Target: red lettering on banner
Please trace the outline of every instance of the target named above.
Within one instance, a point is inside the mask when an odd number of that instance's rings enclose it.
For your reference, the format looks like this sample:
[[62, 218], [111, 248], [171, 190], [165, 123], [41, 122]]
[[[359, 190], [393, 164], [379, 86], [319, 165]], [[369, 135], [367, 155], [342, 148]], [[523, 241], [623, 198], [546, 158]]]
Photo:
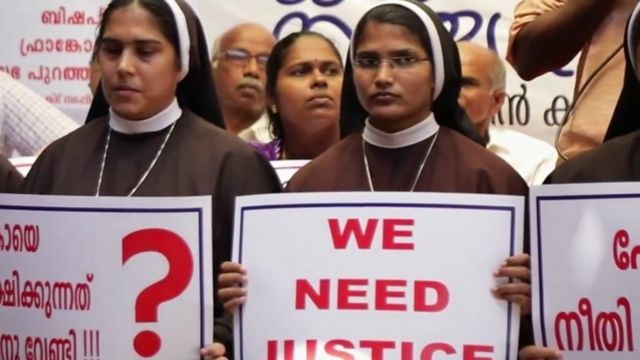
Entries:
[[638, 258], [640, 255], [640, 246], [634, 246], [631, 250], [627, 250], [630, 244], [630, 237], [627, 231], [623, 230], [618, 230], [614, 236], [613, 243], [613, 256], [616, 266], [621, 270], [638, 269]]
[[405, 226], [414, 226], [414, 219], [383, 219], [383, 249], [398, 250], [414, 250], [414, 243], [403, 243], [397, 242], [396, 238], [401, 237], [413, 237], [413, 231], [406, 229], [399, 229], [396, 227]]
[[406, 288], [407, 280], [378, 280], [376, 283], [376, 309], [382, 310], [393, 311], [406, 311], [407, 309], [406, 304], [402, 304], [394, 303], [389, 302], [389, 298], [398, 298], [405, 299], [405, 291], [392, 291], [388, 289], [391, 287], [397, 287]]
[[[617, 352], [625, 351], [634, 352], [634, 343], [631, 305], [628, 299], [624, 297], [620, 297], [617, 302], [617, 306], [623, 314], [619, 314], [615, 312], [604, 312], [594, 315], [591, 301], [586, 298], [579, 299], [577, 312], [561, 312], [556, 315], [554, 326], [556, 341], [560, 350], [579, 351], [583, 350]], [[585, 347], [585, 331], [587, 335], [588, 345]]]
[[307, 308], [306, 299], [308, 296], [318, 309], [329, 309], [330, 295], [330, 279], [320, 279], [320, 287], [319, 291], [315, 291], [315, 290], [308, 280], [300, 279], [296, 281], [296, 310], [303, 310]]
[[[467, 360], [493, 360], [494, 346], [489, 345], [467, 344], [459, 345], [459, 350], [452, 344], [440, 342], [430, 343], [417, 347], [418, 353], [414, 353], [416, 343], [405, 341], [399, 342], [392, 340], [367, 340], [353, 341], [345, 339], [332, 339], [325, 342], [323, 346], [319, 340], [313, 339], [298, 341], [288, 339], [284, 340], [268, 340], [267, 345], [267, 360], [320, 360], [329, 356], [338, 360], [352, 360], [365, 357], [372, 360], [398, 359], [403, 360], [432, 360], [448, 358]], [[453, 356], [461, 353], [462, 357]]]
[[[338, 219], [333, 218], [328, 220], [333, 243], [335, 249], [346, 249], [351, 238], [355, 238], [358, 249], [371, 249], [375, 235], [380, 219], [368, 219], [364, 228], [360, 220], [355, 218], [347, 219], [342, 228]], [[413, 236], [413, 232], [406, 227], [414, 226], [414, 219], [382, 219], [382, 249], [389, 250], [414, 250], [414, 244], [409, 242], [399, 242], [397, 238]]]
[[[343, 339], [337, 339], [328, 341], [325, 345], [325, 352], [329, 355], [333, 356], [341, 360], [354, 360], [354, 356], [344, 350], [349, 349], [353, 349], [354, 347], [353, 343], [347, 340]], [[340, 347], [341, 349], [337, 348]]]
[[4, 227], [0, 229], [0, 252], [25, 252], [32, 253], [37, 252], [40, 241], [40, 229], [38, 225], [26, 224], [22, 225], [18, 224], [4, 224]]
[[[445, 284], [437, 281], [415, 281], [414, 302], [414, 310], [418, 312], [438, 312], [443, 310], [448, 306], [449, 300], [449, 293]], [[435, 292], [436, 298], [434, 302], [429, 303], [427, 295], [429, 288]]]
[[[338, 279], [334, 281], [327, 279], [320, 279], [318, 288], [312, 285], [309, 280], [303, 279], [296, 280], [295, 303], [296, 310], [307, 310], [307, 298], [320, 310], [328, 310], [330, 306], [330, 301], [332, 294], [332, 283], [335, 288], [336, 310], [370, 310], [368, 296], [373, 286], [373, 309], [377, 311], [408, 311], [407, 302], [405, 298], [407, 284], [407, 280], [381, 279], [371, 281], [367, 279]], [[413, 284], [414, 293], [412, 310], [418, 312], [436, 312], [443, 311], [449, 304], [449, 291], [444, 283], [436, 281], [417, 280]], [[389, 299], [400, 299], [404, 301], [393, 302]], [[391, 286], [399, 289], [394, 291], [390, 290]]]
[[378, 219], [371, 219], [367, 220], [366, 230], [363, 230], [359, 219], [347, 219], [343, 229], [341, 228], [338, 219], [329, 219], [329, 225], [334, 246], [337, 249], [344, 249], [346, 248], [351, 237], [355, 237], [356, 242], [359, 249], [370, 249], [373, 241], [378, 221]]
[[20, 358], [19, 354], [20, 342], [18, 335], [12, 334], [4, 334], [0, 333], [0, 359], [15, 360], [19, 360]]
[[482, 345], [465, 345], [463, 348], [463, 360], [491, 360], [493, 357], [480, 357], [481, 354], [476, 354], [479, 352], [485, 353], [484, 355], [492, 354], [494, 350], [494, 346]]
[[102, 5], [98, 10], [98, 14], [95, 16], [88, 16], [85, 11], [74, 11], [71, 16], [66, 17], [67, 7], [61, 6], [56, 10], [46, 10], [41, 13], [41, 23], [47, 25], [94, 25], [98, 24], [105, 9]]
[[364, 290], [354, 289], [354, 287], [362, 287], [368, 285], [368, 279], [338, 279], [338, 288], [337, 295], [338, 299], [337, 304], [337, 309], [348, 310], [368, 310], [368, 303], [355, 302], [352, 298], [357, 297], [362, 298], [366, 297], [367, 293], [366, 289]]
[[21, 70], [20, 66], [0, 65], [0, 71], [4, 72], [8, 74], [13, 78], [17, 80], [20, 80], [21, 76]]

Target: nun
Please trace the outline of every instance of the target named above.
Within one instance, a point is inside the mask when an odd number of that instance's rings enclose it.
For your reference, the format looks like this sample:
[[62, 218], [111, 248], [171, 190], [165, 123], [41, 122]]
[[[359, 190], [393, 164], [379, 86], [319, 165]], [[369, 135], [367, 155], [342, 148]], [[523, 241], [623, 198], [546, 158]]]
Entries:
[[640, 181], [640, 126], [640, 83], [639, 68], [640, 18], [640, 4], [638, 4], [633, 11], [627, 24], [624, 40], [624, 45], [626, 65], [623, 87], [602, 145], [564, 163], [551, 173], [545, 183], [577, 183], [602, 182]]
[[[345, 71], [341, 101], [341, 140], [297, 172], [288, 184], [287, 190], [294, 192], [335, 191], [402, 191], [476, 193], [526, 196], [528, 188], [523, 179], [505, 162], [484, 147], [477, 132], [458, 103], [461, 80], [460, 61], [456, 45], [436, 14], [425, 5], [413, 0], [390, 0], [377, 3], [360, 19], [353, 34]], [[514, 277], [522, 281], [497, 286], [493, 291], [497, 297], [520, 304], [524, 315], [530, 311], [529, 258], [525, 253], [507, 259], [496, 273], [496, 277]], [[247, 281], [247, 270], [241, 264], [225, 262], [219, 280], [219, 296], [229, 311], [235, 311], [248, 297], [246, 289], [238, 285]], [[522, 319], [521, 347], [533, 343], [529, 316]]]
[[[38, 158], [23, 184], [23, 192], [35, 194], [112, 196], [180, 196], [213, 195], [213, 225], [214, 277], [221, 262], [231, 257], [232, 225], [235, 197], [239, 195], [278, 192], [280, 187], [276, 174], [266, 160], [242, 141], [224, 130], [211, 75], [205, 38], [200, 22], [191, 8], [182, 0], [113, 0], [104, 12], [96, 40], [97, 61], [101, 74], [101, 86], [93, 102], [85, 125], [48, 146]], [[230, 340], [229, 324], [217, 321], [215, 333], [220, 340]], [[223, 315], [223, 311], [216, 311], [216, 315]]]
[[461, 80], [460, 60], [455, 43], [435, 13], [425, 5], [412, 1], [395, 0], [378, 3], [359, 21], [353, 34], [343, 82], [341, 117], [341, 132], [342, 140], [299, 171], [289, 182], [288, 191], [421, 191], [525, 195], [528, 189], [521, 177], [506, 163], [473, 140], [481, 138], [458, 103]]
[[23, 176], [20, 173], [11, 163], [7, 158], [0, 154], [0, 193], [16, 193], [20, 191], [20, 187], [23, 180]]

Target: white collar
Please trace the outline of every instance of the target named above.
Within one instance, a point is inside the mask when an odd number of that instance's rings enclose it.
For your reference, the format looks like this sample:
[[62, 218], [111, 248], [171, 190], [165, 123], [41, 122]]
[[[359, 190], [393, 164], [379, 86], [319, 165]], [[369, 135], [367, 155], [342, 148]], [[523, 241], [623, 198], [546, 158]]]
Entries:
[[388, 133], [378, 129], [373, 126], [368, 118], [367, 118], [362, 136], [366, 142], [379, 147], [386, 148], [399, 148], [409, 146], [418, 143], [427, 139], [434, 135], [439, 129], [439, 127], [432, 112], [426, 119], [406, 129], [393, 133]]
[[179, 105], [175, 97], [173, 101], [166, 109], [146, 119], [140, 120], [129, 120], [117, 114], [110, 108], [109, 111], [109, 126], [115, 131], [126, 134], [135, 134], [159, 131], [169, 126], [179, 119], [182, 114], [182, 110]]

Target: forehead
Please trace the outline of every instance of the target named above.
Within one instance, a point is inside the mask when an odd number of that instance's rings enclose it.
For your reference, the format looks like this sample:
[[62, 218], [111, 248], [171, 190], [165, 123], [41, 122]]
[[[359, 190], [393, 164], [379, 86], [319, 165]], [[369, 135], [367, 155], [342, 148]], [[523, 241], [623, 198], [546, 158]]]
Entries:
[[369, 21], [365, 26], [360, 37], [358, 46], [356, 52], [364, 51], [371, 52], [378, 52], [382, 53], [408, 49], [423, 53], [427, 53], [420, 41], [418, 35], [414, 34], [405, 26], [387, 23], [373, 22]]
[[239, 27], [226, 34], [221, 41], [221, 48], [224, 50], [231, 48], [238, 48], [247, 50], [256, 53], [266, 53], [270, 52], [275, 43], [275, 38], [264, 29], [254, 26], [249, 26], [245, 27]]
[[338, 55], [329, 43], [325, 40], [316, 36], [304, 36], [297, 39], [288, 49], [284, 62], [285, 66], [289, 64], [316, 60], [325, 62], [327, 61], [340, 62]]
[[494, 58], [490, 54], [489, 52], [471, 45], [459, 44], [458, 47], [460, 56], [462, 75], [466, 76], [483, 77], [487, 78], [491, 77], [495, 64]]
[[119, 8], [113, 11], [106, 24], [103, 37], [119, 39], [124, 41], [128, 39], [153, 39], [159, 41], [168, 41], [163, 34], [161, 30], [159, 21], [147, 10], [135, 4]]

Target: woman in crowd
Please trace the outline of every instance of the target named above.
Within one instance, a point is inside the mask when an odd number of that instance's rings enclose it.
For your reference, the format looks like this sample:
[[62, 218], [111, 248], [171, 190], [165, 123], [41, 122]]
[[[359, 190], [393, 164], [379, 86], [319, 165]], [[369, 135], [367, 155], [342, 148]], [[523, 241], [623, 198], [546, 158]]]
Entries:
[[0, 193], [16, 193], [20, 191], [20, 186], [23, 180], [23, 177], [14, 166], [10, 163], [8, 159], [1, 154], [0, 155]]
[[546, 183], [572, 183], [595, 182], [640, 181], [640, 126], [638, 116], [640, 112], [640, 67], [638, 50], [640, 50], [640, 3], [632, 13], [627, 25], [624, 42], [626, 64], [624, 84], [606, 135], [604, 143], [598, 147], [579, 156], [559, 166], [547, 179]]
[[[237, 195], [280, 191], [279, 181], [267, 161], [239, 139], [218, 127], [222, 123], [209, 66], [207, 48], [201, 24], [193, 11], [183, 0], [113, 0], [104, 12], [96, 40], [97, 60], [101, 75], [101, 87], [96, 94], [84, 126], [50, 145], [37, 160], [23, 184], [26, 193], [45, 194], [111, 196], [178, 196], [213, 195], [213, 240], [215, 275], [221, 262], [230, 258], [234, 201]], [[231, 335], [224, 323], [216, 321], [215, 333], [222, 340], [229, 340]], [[224, 311], [216, 311], [218, 317]]]
[[270, 160], [297, 159], [313, 159], [339, 140], [339, 121], [340, 97], [343, 75], [343, 66], [339, 51], [331, 41], [319, 33], [306, 31], [291, 33], [279, 41], [272, 50], [267, 65], [267, 81], [266, 88], [268, 99], [267, 113], [269, 117], [271, 132], [275, 140], [266, 144], [252, 142], [251, 144]]
[[[288, 190], [296, 192], [321, 191], [418, 191], [499, 194], [526, 196], [528, 189], [521, 177], [504, 161], [470, 139], [477, 138], [477, 133], [468, 127], [469, 122], [457, 101], [461, 85], [460, 62], [455, 43], [434, 12], [425, 5], [414, 1], [395, 0], [376, 4], [359, 22], [352, 37], [349, 57], [346, 65], [342, 96], [341, 125], [342, 140], [300, 170], [289, 182]], [[530, 295], [528, 255], [522, 254], [507, 259], [495, 276], [517, 278], [523, 281], [496, 286], [495, 293], [498, 297], [521, 304], [523, 315], [530, 311]], [[246, 271], [240, 264], [224, 263], [219, 281], [221, 289], [219, 293], [227, 308], [232, 310], [245, 301], [246, 290], [235, 285], [246, 280]], [[529, 359], [546, 356], [545, 349], [528, 347], [523, 354]], [[523, 322], [522, 344], [530, 344], [532, 340], [529, 320]]]

